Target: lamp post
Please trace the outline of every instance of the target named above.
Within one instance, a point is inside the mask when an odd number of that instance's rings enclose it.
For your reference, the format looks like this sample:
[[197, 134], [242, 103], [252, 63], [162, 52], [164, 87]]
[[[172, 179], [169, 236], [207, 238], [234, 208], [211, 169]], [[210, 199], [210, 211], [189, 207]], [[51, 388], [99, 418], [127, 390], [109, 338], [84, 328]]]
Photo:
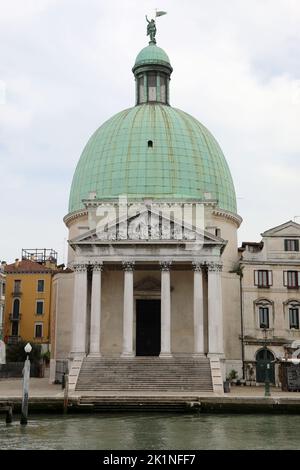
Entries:
[[[264, 395], [265, 397], [269, 397], [271, 396], [270, 389], [270, 377], [269, 373], [270, 369], [270, 361], [269, 363], [267, 358], [266, 356], [266, 361], [267, 361], [266, 365], [265, 376], [265, 391]], [[267, 330], [268, 329], [264, 328], [264, 337], [265, 341], [264, 346], [266, 355], [267, 357]]]
[[29, 355], [32, 350], [32, 346], [28, 343], [27, 343], [24, 349], [27, 355], [24, 366], [23, 371], [23, 389], [22, 406], [20, 423], [21, 425], [25, 425], [27, 424], [28, 414], [28, 406], [29, 388], [30, 368], [30, 364]]

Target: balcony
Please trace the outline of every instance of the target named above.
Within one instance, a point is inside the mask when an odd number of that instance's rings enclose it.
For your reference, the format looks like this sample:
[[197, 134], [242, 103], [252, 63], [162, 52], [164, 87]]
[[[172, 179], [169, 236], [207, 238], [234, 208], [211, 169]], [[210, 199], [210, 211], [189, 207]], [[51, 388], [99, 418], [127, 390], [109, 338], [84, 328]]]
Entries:
[[19, 289], [14, 289], [14, 291], [10, 294], [14, 297], [18, 297], [22, 295], [22, 291]]
[[9, 320], [12, 321], [20, 321], [22, 316], [22, 314], [18, 313], [20, 314], [9, 314]]
[[22, 339], [21, 336], [17, 336], [11, 335], [12, 336], [8, 336], [8, 344], [10, 345], [19, 343]]

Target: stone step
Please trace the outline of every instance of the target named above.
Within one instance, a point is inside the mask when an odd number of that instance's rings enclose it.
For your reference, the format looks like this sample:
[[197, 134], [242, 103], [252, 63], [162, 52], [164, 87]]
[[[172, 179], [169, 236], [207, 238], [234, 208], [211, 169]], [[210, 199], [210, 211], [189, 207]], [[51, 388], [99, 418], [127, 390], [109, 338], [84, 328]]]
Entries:
[[174, 357], [166, 359], [157, 357], [119, 358], [118, 357], [100, 358], [88, 357], [83, 360], [76, 387], [77, 391], [117, 391], [130, 392], [134, 391], [143, 392], [173, 392], [180, 391], [197, 392], [201, 391], [210, 392], [213, 390], [212, 385], [212, 379], [209, 359], [204, 358], [196, 359], [192, 357]]

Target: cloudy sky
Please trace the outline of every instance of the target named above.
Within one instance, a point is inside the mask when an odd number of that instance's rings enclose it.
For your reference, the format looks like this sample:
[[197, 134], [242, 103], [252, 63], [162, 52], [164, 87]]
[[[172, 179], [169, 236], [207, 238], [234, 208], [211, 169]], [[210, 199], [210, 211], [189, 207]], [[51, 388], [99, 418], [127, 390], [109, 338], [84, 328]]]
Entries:
[[155, 8], [167, 11], [168, 15], [158, 19], [157, 43], [167, 51], [174, 69], [171, 86], [171, 104], [193, 115], [209, 128], [221, 145], [232, 172], [238, 199], [238, 211], [244, 220], [239, 232], [239, 240], [259, 240], [262, 231], [298, 216], [295, 220], [300, 223], [299, 189], [300, 165], [300, 4], [297, 0], [155, 0], [0, 0], [0, 201], [0, 258], [10, 262], [21, 255], [21, 248], [44, 247], [57, 249], [61, 261], [65, 260], [67, 232], [62, 220], [67, 211], [69, 190], [74, 170], [84, 145], [94, 130], [115, 113], [134, 104], [134, 82], [131, 70], [136, 54], [147, 44], [144, 14], [153, 12]]

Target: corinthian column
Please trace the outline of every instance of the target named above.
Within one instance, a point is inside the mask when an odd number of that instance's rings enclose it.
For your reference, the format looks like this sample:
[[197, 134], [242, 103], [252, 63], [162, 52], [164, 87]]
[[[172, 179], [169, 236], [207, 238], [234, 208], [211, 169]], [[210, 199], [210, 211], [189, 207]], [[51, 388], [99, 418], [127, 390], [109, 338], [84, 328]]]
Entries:
[[208, 266], [208, 332], [209, 340], [208, 349], [209, 355], [224, 356], [223, 333], [223, 319], [222, 296], [221, 275], [222, 269], [222, 265], [217, 263], [209, 263]]
[[134, 262], [123, 262], [124, 278], [124, 296], [123, 319], [123, 346], [122, 357], [134, 357], [133, 348], [133, 276]]
[[172, 263], [168, 261], [160, 262], [161, 268], [161, 348], [160, 357], [172, 357], [171, 350], [171, 302], [170, 279], [170, 267]]
[[194, 280], [194, 356], [204, 356], [204, 316], [203, 293], [202, 268], [201, 263], [197, 262], [193, 262]]
[[90, 336], [90, 355], [96, 356], [100, 356], [100, 339], [101, 317], [101, 274], [103, 267], [102, 263], [97, 263], [93, 265], [92, 289], [91, 300], [91, 313]]
[[87, 323], [87, 266], [84, 264], [77, 264], [73, 266], [74, 272], [74, 284], [73, 307], [72, 330], [72, 346], [71, 355], [74, 357], [82, 357], [86, 355], [86, 345]]

